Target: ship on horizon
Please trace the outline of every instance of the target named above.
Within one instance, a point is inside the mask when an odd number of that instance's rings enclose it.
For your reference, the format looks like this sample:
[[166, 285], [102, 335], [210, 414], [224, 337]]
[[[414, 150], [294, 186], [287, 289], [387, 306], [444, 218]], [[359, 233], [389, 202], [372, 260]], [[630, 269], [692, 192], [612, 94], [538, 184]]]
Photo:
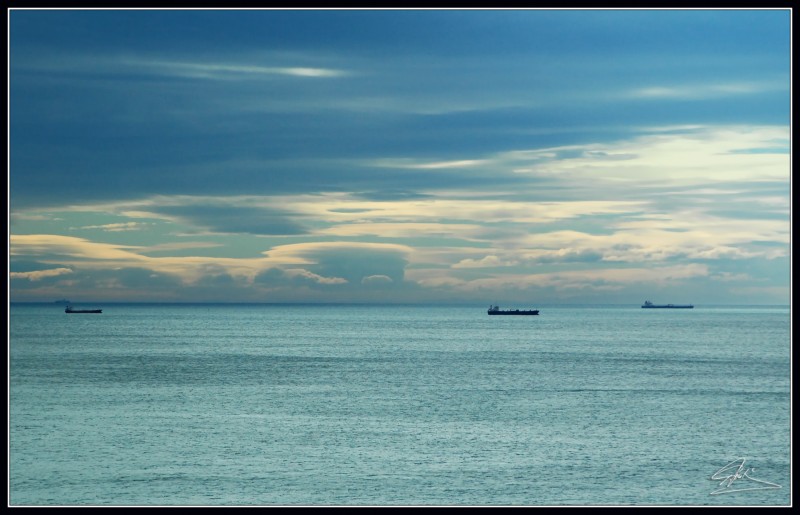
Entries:
[[648, 300], [640, 307], [643, 308], [655, 308], [678, 309], [692, 309], [694, 306], [690, 304], [685, 305], [669, 304], [660, 305], [654, 304]]
[[102, 313], [102, 309], [75, 309], [69, 304], [65, 309], [65, 313], [70, 314], [80, 314], [78, 313], [87, 314], [98, 314]]
[[496, 305], [491, 305], [487, 311], [488, 315], [538, 315], [540, 310], [521, 310], [517, 309], [513, 310], [510, 309], [506, 310], [502, 310]]

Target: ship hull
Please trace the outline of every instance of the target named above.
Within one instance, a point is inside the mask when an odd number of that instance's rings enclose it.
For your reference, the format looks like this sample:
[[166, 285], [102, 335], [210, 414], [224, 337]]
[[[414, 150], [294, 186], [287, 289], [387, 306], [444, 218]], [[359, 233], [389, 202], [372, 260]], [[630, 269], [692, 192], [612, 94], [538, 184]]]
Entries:
[[645, 309], [693, 309], [694, 305], [643, 305], [642, 308]]
[[540, 311], [536, 310], [531, 311], [489, 311], [488, 314], [491, 315], [538, 315]]

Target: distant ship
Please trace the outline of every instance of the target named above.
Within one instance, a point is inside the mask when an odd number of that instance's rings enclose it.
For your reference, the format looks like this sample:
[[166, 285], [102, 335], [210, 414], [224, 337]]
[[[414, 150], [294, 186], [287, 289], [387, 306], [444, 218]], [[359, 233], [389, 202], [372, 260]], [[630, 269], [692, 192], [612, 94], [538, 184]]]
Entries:
[[491, 305], [487, 311], [488, 315], [539, 315], [539, 310], [518, 310], [520, 309], [512, 310], [501, 310], [497, 305]]
[[640, 307], [645, 308], [660, 308], [683, 309], [692, 309], [694, 306], [690, 304], [688, 305], [680, 305], [672, 304], [660, 305], [654, 304], [649, 301], [645, 301], [645, 303]]
[[91, 309], [87, 310], [73, 309], [72, 306], [67, 306], [65, 309], [65, 313], [71, 314], [72, 313], [102, 313], [102, 309]]

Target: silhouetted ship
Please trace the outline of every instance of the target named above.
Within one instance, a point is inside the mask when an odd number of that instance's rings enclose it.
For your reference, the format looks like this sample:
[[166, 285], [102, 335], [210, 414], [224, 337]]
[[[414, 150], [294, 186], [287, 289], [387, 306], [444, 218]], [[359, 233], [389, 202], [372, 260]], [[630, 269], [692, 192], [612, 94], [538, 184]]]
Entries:
[[501, 310], [498, 306], [494, 305], [489, 307], [488, 312], [487, 310], [488, 315], [538, 315], [540, 310], [518, 310], [520, 309], [512, 310]]
[[679, 309], [692, 309], [694, 306], [690, 304], [688, 305], [677, 305], [675, 304], [657, 305], [649, 301], [645, 301], [645, 303], [640, 307], [645, 308], [656, 308]]
[[66, 306], [65, 313], [71, 314], [82, 313], [102, 313], [102, 309], [90, 309], [86, 310], [80, 309], [74, 309], [70, 306]]

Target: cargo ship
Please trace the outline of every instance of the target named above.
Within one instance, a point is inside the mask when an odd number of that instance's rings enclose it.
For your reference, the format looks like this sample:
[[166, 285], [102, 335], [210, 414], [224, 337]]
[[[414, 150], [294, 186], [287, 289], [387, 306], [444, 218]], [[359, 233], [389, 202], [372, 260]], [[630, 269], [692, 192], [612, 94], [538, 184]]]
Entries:
[[520, 309], [512, 310], [501, 310], [497, 305], [491, 305], [487, 311], [488, 315], [539, 315], [539, 310], [518, 310]]
[[692, 309], [694, 306], [690, 304], [686, 305], [669, 304], [661, 305], [654, 304], [649, 301], [645, 301], [645, 303], [640, 307], [645, 308], [656, 308], [679, 309]]
[[71, 314], [74, 313], [102, 313], [102, 309], [75, 309], [71, 307], [73, 306], [67, 306], [65, 309], [65, 313]]

